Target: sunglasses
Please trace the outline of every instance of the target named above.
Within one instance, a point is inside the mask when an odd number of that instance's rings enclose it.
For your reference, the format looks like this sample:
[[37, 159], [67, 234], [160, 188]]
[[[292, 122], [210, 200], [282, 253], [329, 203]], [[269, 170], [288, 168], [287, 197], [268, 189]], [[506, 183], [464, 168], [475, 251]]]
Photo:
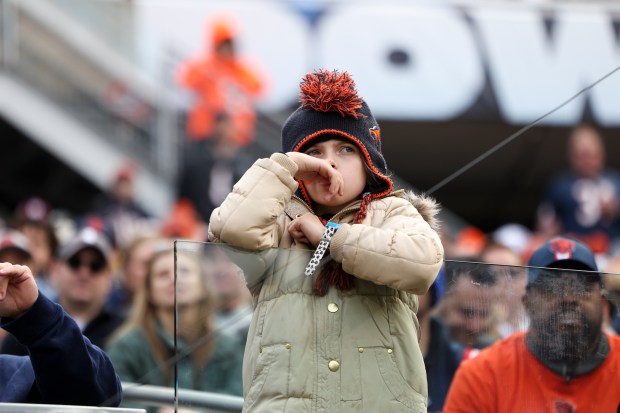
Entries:
[[67, 261], [69, 266], [74, 270], [78, 270], [80, 267], [85, 266], [93, 273], [98, 273], [102, 271], [107, 265], [104, 260], [94, 260], [90, 261], [82, 260], [76, 256], [71, 258]]

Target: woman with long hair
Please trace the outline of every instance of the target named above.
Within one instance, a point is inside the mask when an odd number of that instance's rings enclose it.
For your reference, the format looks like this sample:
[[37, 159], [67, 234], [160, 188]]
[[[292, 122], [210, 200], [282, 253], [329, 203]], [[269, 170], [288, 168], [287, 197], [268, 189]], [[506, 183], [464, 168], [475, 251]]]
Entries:
[[[162, 386], [174, 386], [174, 362], [178, 367], [178, 385], [182, 388], [238, 395], [242, 394], [241, 368], [244, 346], [234, 338], [220, 333], [216, 330], [214, 318], [214, 298], [207, 282], [206, 266], [199, 252], [176, 251], [177, 282], [175, 291], [175, 253], [168, 242], [166, 248], [156, 249], [149, 263], [145, 283], [135, 296], [132, 315], [111, 341], [107, 351], [122, 381]], [[174, 346], [175, 322], [175, 292], [178, 314], [177, 333], [177, 353]]]

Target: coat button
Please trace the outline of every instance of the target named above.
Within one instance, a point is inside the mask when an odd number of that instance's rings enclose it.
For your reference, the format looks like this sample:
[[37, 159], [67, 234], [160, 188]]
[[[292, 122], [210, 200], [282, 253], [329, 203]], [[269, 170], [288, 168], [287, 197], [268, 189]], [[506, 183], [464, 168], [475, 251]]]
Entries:
[[329, 367], [330, 371], [334, 372], [338, 371], [340, 367], [340, 363], [339, 362], [335, 360], [331, 360], [328, 364], [328, 369]]
[[337, 304], [333, 303], [329, 303], [327, 307], [329, 312], [332, 313], [334, 313], [338, 311], [339, 310], [339, 306]]
[[290, 343], [286, 343], [285, 346], [286, 349], [291, 349], [291, 347], [292, 347]]
[[364, 348], [363, 347], [359, 347], [361, 348], [358, 348], [359, 353], [363, 353], [364, 352]]
[[391, 354], [393, 353], [393, 349], [392, 348], [388, 348], [387, 351], [390, 355]]

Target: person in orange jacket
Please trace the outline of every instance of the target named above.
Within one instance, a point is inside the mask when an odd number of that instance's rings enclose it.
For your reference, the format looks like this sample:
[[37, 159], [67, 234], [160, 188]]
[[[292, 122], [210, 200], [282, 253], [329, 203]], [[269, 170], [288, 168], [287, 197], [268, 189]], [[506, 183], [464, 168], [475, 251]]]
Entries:
[[265, 89], [264, 82], [258, 74], [259, 70], [244, 63], [237, 54], [236, 49], [237, 31], [234, 24], [228, 19], [221, 18], [216, 20], [210, 31], [210, 50], [205, 54], [191, 58], [182, 64], [178, 76], [178, 81], [182, 86], [195, 93], [195, 102], [188, 114], [186, 131], [190, 139], [198, 141], [210, 138], [214, 130], [218, 116], [225, 115], [230, 118], [234, 129], [233, 137], [241, 147], [253, 141], [256, 115], [253, 102]]

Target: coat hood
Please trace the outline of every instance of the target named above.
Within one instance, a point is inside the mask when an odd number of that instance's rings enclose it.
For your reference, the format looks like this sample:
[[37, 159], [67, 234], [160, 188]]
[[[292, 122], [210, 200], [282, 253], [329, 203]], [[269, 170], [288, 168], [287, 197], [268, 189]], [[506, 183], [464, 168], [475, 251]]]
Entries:
[[418, 195], [410, 190], [403, 191], [402, 197], [406, 199], [416, 208], [423, 218], [430, 226], [434, 231], [438, 232], [440, 228], [440, 222], [437, 216], [440, 210], [440, 205], [432, 198], [423, 194]]

